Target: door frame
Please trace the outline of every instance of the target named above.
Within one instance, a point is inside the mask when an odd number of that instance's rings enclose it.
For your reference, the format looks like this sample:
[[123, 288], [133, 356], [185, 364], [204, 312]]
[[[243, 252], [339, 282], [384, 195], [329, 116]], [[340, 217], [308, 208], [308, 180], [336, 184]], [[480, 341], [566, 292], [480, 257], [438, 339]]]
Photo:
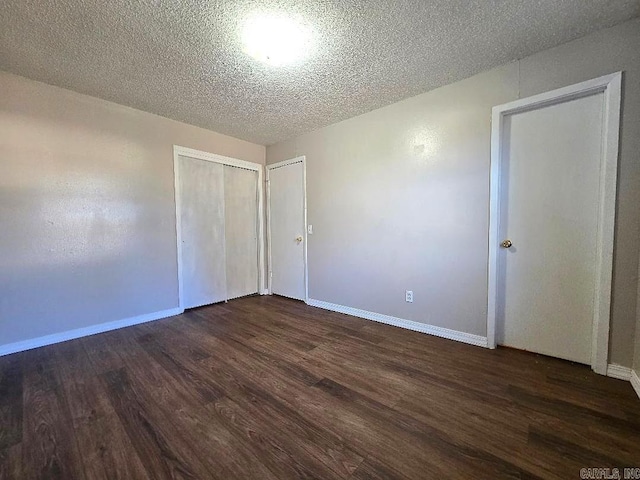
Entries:
[[184, 312], [183, 289], [182, 262], [181, 212], [179, 155], [201, 160], [254, 171], [258, 173], [257, 185], [258, 193], [257, 231], [258, 267], [258, 292], [262, 294], [265, 289], [264, 272], [265, 268], [264, 255], [264, 209], [263, 200], [264, 196], [263, 185], [263, 165], [251, 162], [193, 149], [176, 145], [173, 145], [174, 188], [175, 202], [176, 226], [177, 256], [178, 288], [179, 309]]
[[304, 302], [308, 303], [309, 296], [308, 291], [308, 267], [307, 254], [308, 234], [307, 211], [306, 162], [306, 158], [304, 155], [272, 164], [266, 165], [266, 181], [267, 185], [266, 204], [267, 226], [267, 245], [268, 267], [268, 294], [272, 295], [272, 262], [271, 239], [270, 187], [269, 178], [270, 171], [279, 168], [298, 163], [302, 163], [303, 169], [303, 204], [304, 226], [303, 238], [304, 276], [304, 292], [305, 290]]
[[597, 373], [606, 375], [608, 359], [613, 259], [619, 138], [622, 72], [617, 72], [612, 74], [497, 106], [492, 108], [489, 241], [488, 285], [487, 334], [489, 348], [496, 348], [496, 309], [499, 298], [498, 284], [500, 215], [502, 160], [503, 156], [502, 147], [505, 117], [514, 114], [534, 110], [600, 93], [604, 93], [604, 107], [602, 135], [602, 152], [601, 159], [596, 262], [596, 279], [594, 299], [593, 337], [591, 360], [592, 369]]

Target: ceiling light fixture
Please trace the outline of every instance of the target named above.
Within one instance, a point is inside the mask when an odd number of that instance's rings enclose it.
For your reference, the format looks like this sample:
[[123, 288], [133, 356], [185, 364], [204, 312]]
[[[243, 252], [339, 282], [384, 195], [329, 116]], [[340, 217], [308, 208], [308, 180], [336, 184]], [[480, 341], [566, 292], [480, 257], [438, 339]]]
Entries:
[[309, 54], [313, 46], [313, 32], [310, 27], [283, 15], [271, 14], [263, 14], [250, 17], [245, 21], [242, 30], [243, 51], [254, 58], [270, 65], [279, 66], [295, 63]]

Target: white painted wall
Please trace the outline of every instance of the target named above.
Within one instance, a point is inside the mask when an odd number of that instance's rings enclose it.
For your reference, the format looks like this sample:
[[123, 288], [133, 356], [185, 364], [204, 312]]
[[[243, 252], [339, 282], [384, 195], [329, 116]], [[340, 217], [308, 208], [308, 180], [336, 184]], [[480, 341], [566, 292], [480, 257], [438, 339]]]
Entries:
[[[306, 154], [307, 163], [308, 220], [315, 229], [308, 242], [309, 294], [311, 298], [479, 335], [486, 336], [487, 257], [490, 139], [490, 114], [492, 106], [621, 70], [625, 71], [613, 296], [610, 362], [630, 367], [633, 359], [640, 227], [640, 18], [415, 97], [268, 147], [267, 164]], [[404, 303], [404, 289], [414, 290], [414, 304]]]
[[0, 72], [0, 245], [0, 346], [29, 339], [171, 309], [178, 306], [173, 163], [173, 144], [264, 164], [264, 147], [118, 105]]

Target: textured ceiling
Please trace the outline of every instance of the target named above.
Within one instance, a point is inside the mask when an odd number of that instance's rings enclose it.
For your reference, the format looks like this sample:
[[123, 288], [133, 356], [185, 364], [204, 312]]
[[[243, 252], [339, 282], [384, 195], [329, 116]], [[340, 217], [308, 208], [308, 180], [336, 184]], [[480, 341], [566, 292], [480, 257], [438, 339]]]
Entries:
[[[409, 0], [405, 1], [371, 0], [278, 1], [216, 0], [3, 0], [0, 4], [0, 69], [262, 144], [269, 144], [403, 99], [640, 15], [640, 0]], [[313, 27], [317, 44], [306, 60], [294, 66], [274, 68], [243, 54], [238, 33], [244, 18], [259, 11], [288, 13]]]

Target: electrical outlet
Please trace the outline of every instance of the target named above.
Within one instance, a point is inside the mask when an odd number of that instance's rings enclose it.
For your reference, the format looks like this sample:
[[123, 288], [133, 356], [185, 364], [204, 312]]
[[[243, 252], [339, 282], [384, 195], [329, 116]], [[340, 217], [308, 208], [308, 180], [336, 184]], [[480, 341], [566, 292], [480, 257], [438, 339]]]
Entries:
[[313, 234], [313, 225], [309, 224], [308, 227], [308, 231], [307, 229], [308, 234]]
[[406, 290], [405, 294], [405, 298], [406, 302], [411, 303], [413, 303], [413, 291], [407, 290]]

